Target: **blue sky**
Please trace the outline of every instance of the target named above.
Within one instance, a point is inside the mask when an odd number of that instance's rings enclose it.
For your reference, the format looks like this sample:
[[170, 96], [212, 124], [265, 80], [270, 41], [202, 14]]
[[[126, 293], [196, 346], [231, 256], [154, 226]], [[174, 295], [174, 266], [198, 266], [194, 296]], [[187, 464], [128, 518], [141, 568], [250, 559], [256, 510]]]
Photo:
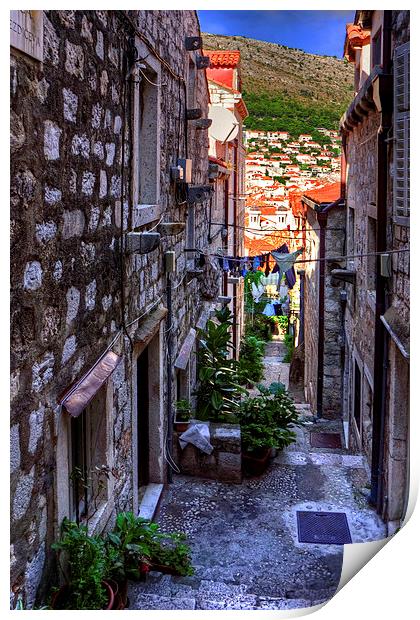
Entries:
[[332, 11], [294, 11], [290, 10], [278, 11], [265, 10], [257, 11], [240, 10], [232, 11], [203, 11], [198, 11], [202, 32], [218, 34], [244, 36], [256, 39], [278, 43], [291, 47], [303, 49], [304, 51], [316, 54], [342, 57], [345, 34], [345, 24], [354, 20], [355, 11], [340, 10]]

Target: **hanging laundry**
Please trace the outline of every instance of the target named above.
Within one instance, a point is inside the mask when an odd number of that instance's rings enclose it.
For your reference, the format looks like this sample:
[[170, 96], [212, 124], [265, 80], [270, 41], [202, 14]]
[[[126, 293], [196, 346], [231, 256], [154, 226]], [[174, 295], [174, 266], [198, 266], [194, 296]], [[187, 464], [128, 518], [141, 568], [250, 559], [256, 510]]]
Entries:
[[257, 286], [253, 281], [251, 285], [251, 290], [253, 298], [256, 303], [258, 303], [265, 290], [264, 285], [260, 283], [259, 282]]
[[272, 285], [276, 286], [278, 284], [279, 278], [279, 274], [278, 272], [276, 273], [271, 273], [267, 276], [261, 278], [261, 283], [265, 285], [266, 286]]
[[261, 261], [260, 256], [255, 256], [253, 262], [253, 268], [256, 269], [260, 266]]
[[227, 258], [225, 256], [223, 259], [223, 269], [225, 272], [229, 271], [229, 263]]
[[276, 316], [283, 316], [283, 314], [281, 304], [277, 303], [275, 305], [274, 303], [275, 312]]
[[273, 304], [271, 303], [267, 303], [263, 311], [263, 315], [270, 316], [275, 316], [275, 309]]
[[[279, 252], [270, 252], [275, 259], [278, 266], [280, 276], [286, 273], [286, 278], [288, 282], [289, 288], [293, 288], [292, 287], [296, 281], [296, 275], [295, 277], [293, 266], [299, 255], [303, 253], [303, 248], [300, 249], [292, 253], [285, 253], [282, 249], [284, 246], [281, 247]], [[293, 274], [289, 274], [289, 278], [287, 278], [287, 272], [292, 271], [293, 269]], [[287, 245], [286, 250], [287, 252]]]

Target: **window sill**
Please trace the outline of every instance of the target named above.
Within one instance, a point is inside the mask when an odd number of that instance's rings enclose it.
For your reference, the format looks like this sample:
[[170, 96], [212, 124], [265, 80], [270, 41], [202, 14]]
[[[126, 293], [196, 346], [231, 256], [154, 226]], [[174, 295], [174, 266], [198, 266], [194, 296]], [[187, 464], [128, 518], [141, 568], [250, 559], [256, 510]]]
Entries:
[[162, 209], [161, 205], [157, 204], [138, 204], [133, 206], [132, 217], [132, 229], [138, 228], [151, 223], [159, 219], [162, 213]]
[[393, 219], [393, 223], [397, 225], [408, 227], [410, 226], [410, 217], [398, 216], [394, 216]]
[[[88, 525], [88, 531], [89, 535], [94, 535], [98, 534], [102, 532], [112, 513], [114, 507], [113, 504], [110, 500], [106, 501], [104, 500], [100, 505], [93, 517], [89, 518]], [[86, 518], [81, 521], [81, 525], [86, 525]]]

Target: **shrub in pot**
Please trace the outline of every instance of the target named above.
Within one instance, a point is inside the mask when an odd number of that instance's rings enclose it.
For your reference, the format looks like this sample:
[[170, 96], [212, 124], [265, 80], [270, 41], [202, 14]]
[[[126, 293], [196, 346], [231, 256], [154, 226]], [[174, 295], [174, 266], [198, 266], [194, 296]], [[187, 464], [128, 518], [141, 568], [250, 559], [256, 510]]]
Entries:
[[176, 412], [174, 424], [175, 429], [180, 432], [184, 432], [188, 428], [189, 422], [192, 416], [192, 410], [190, 402], [186, 399], [180, 399], [175, 404], [175, 408]]
[[139, 580], [150, 570], [159, 570], [179, 575], [188, 575], [193, 574], [194, 570], [191, 564], [190, 551], [189, 546], [185, 544], [185, 533], [165, 533], [161, 531], [159, 525], [148, 520], [137, 517], [131, 512], [122, 512], [117, 515], [116, 525], [112, 531], [108, 533], [106, 541], [109, 555], [114, 554], [115, 561], [110, 571], [111, 576], [119, 582], [125, 579]]
[[268, 388], [258, 385], [259, 395], [245, 399], [241, 404], [240, 411], [240, 419], [241, 429], [243, 466], [245, 473], [252, 475], [260, 475], [267, 466], [272, 448], [281, 449], [295, 441], [296, 435], [291, 427], [298, 424], [298, 414], [292, 400], [287, 393], [283, 384], [274, 383]]
[[106, 580], [108, 570], [108, 561], [104, 539], [98, 536], [89, 536], [87, 526], [77, 524], [65, 518], [62, 523], [60, 540], [52, 545], [52, 548], [58, 552], [59, 565], [63, 572], [66, 583], [53, 595], [52, 607], [56, 609], [112, 609], [114, 598], [113, 590]]

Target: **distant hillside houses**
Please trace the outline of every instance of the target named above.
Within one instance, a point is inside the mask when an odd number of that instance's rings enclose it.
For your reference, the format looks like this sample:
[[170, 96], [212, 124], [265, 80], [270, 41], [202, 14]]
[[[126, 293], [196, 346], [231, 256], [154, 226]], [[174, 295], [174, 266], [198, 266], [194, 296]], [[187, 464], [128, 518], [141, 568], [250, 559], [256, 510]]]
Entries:
[[316, 128], [317, 139], [322, 135], [328, 138], [328, 143], [322, 144], [310, 134], [301, 134], [297, 140], [286, 131], [244, 130], [244, 143], [247, 149], [246, 160], [246, 171], [245, 250], [251, 255], [257, 251], [274, 249], [275, 235], [283, 232], [285, 239], [296, 226], [296, 222], [292, 209], [293, 200], [304, 192], [322, 187], [327, 184], [339, 181], [340, 159], [338, 155], [340, 151], [339, 137], [337, 132], [323, 128]]

